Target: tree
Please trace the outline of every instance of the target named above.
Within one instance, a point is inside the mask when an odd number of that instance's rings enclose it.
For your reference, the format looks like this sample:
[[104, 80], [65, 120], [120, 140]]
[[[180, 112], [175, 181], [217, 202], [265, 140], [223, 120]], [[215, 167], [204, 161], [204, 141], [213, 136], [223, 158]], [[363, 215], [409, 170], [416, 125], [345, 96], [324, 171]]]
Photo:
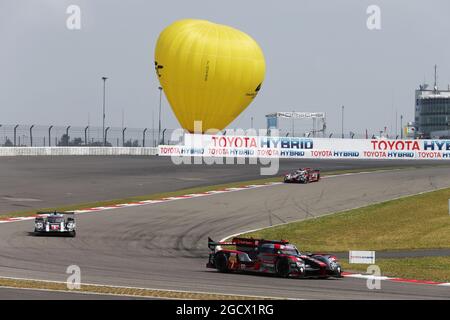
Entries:
[[70, 135], [69, 137], [67, 134], [63, 134], [59, 142], [58, 141], [58, 146], [68, 146], [69, 144]]
[[70, 142], [69, 141], [69, 145], [76, 146], [82, 146], [84, 144], [82, 138], [79, 137], [74, 139]]
[[130, 138], [129, 140], [128, 140], [124, 143], [124, 147], [139, 147], [139, 141], [137, 140], [132, 141]]
[[74, 140], [70, 140], [70, 136], [66, 135], [68, 134], [63, 134], [59, 142], [58, 141], [58, 146], [82, 146], [84, 143], [82, 139], [83, 138], [78, 137], [73, 139]]
[[[95, 142], [90, 142], [88, 145], [92, 147], [102, 147], [103, 145], [104, 144], [100, 141], [93, 141]], [[110, 147], [113, 145], [109, 142], [106, 142], [106, 145], [104, 146]]]
[[13, 145], [13, 144], [9, 138], [6, 138], [6, 140], [4, 144], [3, 145], [3, 146], [8, 147], [12, 147]]

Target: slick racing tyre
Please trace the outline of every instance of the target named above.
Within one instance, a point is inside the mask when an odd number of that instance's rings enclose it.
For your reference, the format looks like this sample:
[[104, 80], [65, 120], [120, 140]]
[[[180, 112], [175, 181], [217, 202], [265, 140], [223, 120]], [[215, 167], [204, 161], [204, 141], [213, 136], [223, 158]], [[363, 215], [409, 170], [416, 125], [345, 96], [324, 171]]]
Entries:
[[76, 235], [76, 231], [71, 231], [73, 232], [69, 232], [69, 237], [75, 237]]
[[218, 253], [215, 258], [215, 265], [218, 271], [219, 271], [224, 273], [229, 271], [228, 266], [228, 257], [224, 254], [222, 253]]
[[335, 270], [334, 277], [338, 278], [342, 278], [343, 277], [342, 274], [342, 268], [339, 266], [337, 266]]
[[276, 272], [278, 276], [283, 277], [288, 277], [290, 272], [290, 268], [289, 263], [287, 259], [281, 258], [283, 259], [279, 259], [276, 263]]

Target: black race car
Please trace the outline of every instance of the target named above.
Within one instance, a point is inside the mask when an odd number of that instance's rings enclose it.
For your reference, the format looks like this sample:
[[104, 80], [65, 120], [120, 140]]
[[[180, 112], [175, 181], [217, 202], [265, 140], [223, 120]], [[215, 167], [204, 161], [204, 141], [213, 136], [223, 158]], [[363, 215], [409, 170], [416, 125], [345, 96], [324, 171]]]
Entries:
[[35, 218], [35, 225], [34, 232], [36, 235], [49, 234], [56, 234], [67, 235], [71, 237], [76, 237], [76, 224], [74, 216], [74, 213], [64, 213], [55, 211], [51, 213], [43, 212], [38, 213], [39, 216]]
[[316, 182], [320, 180], [320, 170], [318, 169], [306, 168], [301, 168], [293, 172], [289, 173], [284, 176], [284, 182], [287, 183], [303, 183]]
[[342, 277], [342, 268], [336, 256], [330, 254], [316, 253], [302, 253], [296, 247], [285, 240], [269, 240], [237, 237], [228, 242], [215, 242], [209, 238], [208, 241], [208, 246], [211, 251], [207, 265], [207, 268], [214, 268], [221, 272], [233, 272], [256, 273], [273, 274], [282, 277], [301, 278], [310, 277], [317, 278]]

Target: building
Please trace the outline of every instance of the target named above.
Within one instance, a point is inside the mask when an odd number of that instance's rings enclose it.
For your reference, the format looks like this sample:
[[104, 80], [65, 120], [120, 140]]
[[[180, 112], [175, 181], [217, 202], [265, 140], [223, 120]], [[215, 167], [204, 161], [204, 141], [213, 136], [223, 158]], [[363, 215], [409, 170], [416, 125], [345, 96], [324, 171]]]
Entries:
[[418, 90], [415, 91], [415, 117], [416, 137], [423, 138], [443, 138], [450, 134], [450, 90], [439, 90], [435, 82], [435, 85], [433, 89], [429, 89], [426, 84], [420, 86]]
[[403, 135], [406, 139], [414, 139], [416, 136], [416, 130], [415, 123], [413, 122], [408, 122], [406, 126], [403, 128], [402, 128], [404, 132]]

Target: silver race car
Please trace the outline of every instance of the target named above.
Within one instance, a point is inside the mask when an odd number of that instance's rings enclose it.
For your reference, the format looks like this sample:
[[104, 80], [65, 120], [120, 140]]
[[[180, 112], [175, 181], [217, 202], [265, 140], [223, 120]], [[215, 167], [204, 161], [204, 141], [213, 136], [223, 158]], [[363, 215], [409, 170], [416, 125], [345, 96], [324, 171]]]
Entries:
[[34, 232], [36, 235], [51, 234], [56, 234], [67, 235], [71, 237], [76, 237], [76, 224], [74, 216], [74, 213], [63, 213], [54, 211], [53, 213], [41, 212], [37, 213], [41, 216], [35, 218], [35, 227]]
[[301, 168], [293, 172], [289, 173], [284, 176], [284, 182], [287, 183], [303, 183], [318, 182], [320, 179], [320, 170], [318, 169], [306, 168]]

